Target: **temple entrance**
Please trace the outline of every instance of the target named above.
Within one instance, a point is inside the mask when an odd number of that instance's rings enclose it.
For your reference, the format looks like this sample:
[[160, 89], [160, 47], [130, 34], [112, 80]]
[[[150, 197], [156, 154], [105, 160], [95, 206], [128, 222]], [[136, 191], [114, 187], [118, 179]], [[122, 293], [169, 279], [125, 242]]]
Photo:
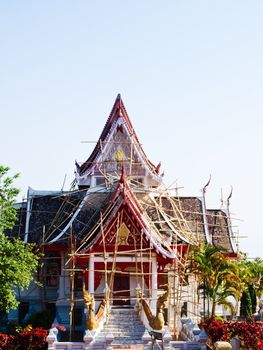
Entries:
[[113, 296], [114, 300], [113, 301], [113, 305], [130, 305], [130, 279], [129, 275], [119, 274], [120, 273], [115, 273], [114, 278], [113, 292]]

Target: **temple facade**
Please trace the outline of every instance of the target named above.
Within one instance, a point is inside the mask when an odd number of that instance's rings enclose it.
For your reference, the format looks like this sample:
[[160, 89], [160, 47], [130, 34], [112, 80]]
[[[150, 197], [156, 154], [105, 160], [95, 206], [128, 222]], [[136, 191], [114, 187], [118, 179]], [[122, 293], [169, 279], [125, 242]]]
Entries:
[[191, 246], [203, 242], [211, 243], [226, 250], [231, 257], [237, 254], [237, 246], [233, 235], [228, 211], [220, 209], [212, 210], [206, 208], [205, 197], [205, 188], [199, 197], [184, 197], [164, 187], [160, 166], [152, 164], [146, 155], [137, 137], [120, 95], [118, 95], [98, 141], [92, 153], [83, 164], [76, 163], [75, 178], [71, 191], [39, 191], [29, 188], [26, 202], [18, 205], [18, 221], [10, 235], [21, 238], [27, 243], [38, 243], [44, 253], [43, 264], [36, 277], [42, 284], [42, 288], [32, 284], [28, 290], [19, 294], [20, 306], [18, 310], [11, 311], [8, 316], [9, 320], [23, 321], [33, 313], [47, 308], [54, 314], [54, 322], [67, 327], [74, 326], [74, 330], [81, 331], [86, 328], [87, 311], [83, 299], [83, 290], [88, 292], [93, 296], [97, 308], [102, 300], [106, 300], [108, 307], [135, 307], [139, 297], [143, 296], [153, 311], [159, 296], [163, 294], [163, 286], [169, 284], [170, 291], [165, 310], [165, 322], [175, 329], [181, 316], [190, 317], [196, 320], [205, 312], [205, 306], [198, 292], [197, 283], [187, 274], [186, 263]]

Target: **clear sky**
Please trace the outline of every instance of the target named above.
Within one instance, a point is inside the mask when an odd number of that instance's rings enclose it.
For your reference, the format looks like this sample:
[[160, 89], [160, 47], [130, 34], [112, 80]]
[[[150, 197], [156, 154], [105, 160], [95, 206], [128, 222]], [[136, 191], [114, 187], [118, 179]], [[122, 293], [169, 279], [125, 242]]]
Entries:
[[168, 185], [176, 180], [182, 194], [198, 195], [211, 174], [212, 180], [207, 192], [207, 206], [213, 208], [221, 206], [221, 189], [225, 200], [233, 186], [231, 205], [235, 230], [239, 229], [241, 250], [247, 252], [250, 257], [262, 256], [262, 191], [263, 169], [262, 160], [263, 138], [262, 100], [263, 88], [263, 1], [223, 0], [180, 0], [120, 0], [80, 1], [55, 0], [36, 1], [18, 0], [8, 1], [0, 0], [0, 112], [1, 122], [0, 151], [0, 163], [11, 167], [12, 171], [22, 173], [16, 185], [21, 188], [21, 197], [26, 196], [27, 186], [44, 190], [60, 190], [66, 173], [66, 190], [74, 176], [74, 160], [83, 161], [89, 156], [94, 144], [80, 142], [97, 140], [109, 114], [117, 94], [121, 94], [134, 127], [148, 157], [155, 164], [162, 160], [162, 168], [165, 172], [165, 181]]

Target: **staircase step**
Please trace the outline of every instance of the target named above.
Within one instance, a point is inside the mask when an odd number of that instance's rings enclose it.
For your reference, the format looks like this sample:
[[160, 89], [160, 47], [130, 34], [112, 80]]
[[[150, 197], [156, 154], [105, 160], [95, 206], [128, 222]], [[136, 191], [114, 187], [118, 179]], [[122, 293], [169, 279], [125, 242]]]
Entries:
[[110, 318], [104, 328], [99, 334], [93, 344], [93, 350], [102, 350], [105, 346], [105, 338], [107, 334], [111, 333], [114, 338], [112, 344], [116, 348], [131, 348], [135, 346], [137, 350], [136, 344], [142, 344], [142, 335], [144, 334], [145, 328], [139, 317], [135, 312], [133, 308], [129, 307], [121, 307], [115, 308], [115, 307], [111, 309], [111, 313]]

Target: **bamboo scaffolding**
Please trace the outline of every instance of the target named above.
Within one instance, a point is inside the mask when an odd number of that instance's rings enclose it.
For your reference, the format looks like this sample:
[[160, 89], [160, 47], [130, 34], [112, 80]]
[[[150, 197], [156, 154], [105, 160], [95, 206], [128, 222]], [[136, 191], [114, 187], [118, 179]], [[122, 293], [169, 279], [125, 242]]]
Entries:
[[[82, 299], [74, 299], [74, 274], [80, 271], [89, 272], [89, 269], [79, 269], [74, 265], [75, 258], [82, 259], [87, 259], [91, 253], [86, 253], [87, 244], [95, 234], [101, 233], [103, 252], [92, 252], [96, 259], [103, 259], [99, 262], [104, 262], [104, 269], [94, 269], [94, 272], [104, 274], [105, 286], [105, 297], [111, 304], [116, 300], [137, 300], [137, 292], [135, 298], [131, 293], [137, 290], [140, 279], [142, 292], [149, 292], [149, 300], [153, 300], [152, 279], [152, 251], [151, 234], [155, 235], [165, 248], [170, 252], [175, 249], [178, 254], [171, 269], [165, 272], [158, 271], [158, 275], [173, 278], [173, 291], [169, 300], [168, 317], [170, 322], [170, 312], [173, 311], [173, 333], [175, 338], [177, 321], [181, 311], [180, 302], [186, 298], [188, 303], [193, 305], [192, 314], [197, 314], [198, 297], [184, 290], [182, 281], [187, 279], [187, 264], [190, 246], [198, 243], [204, 230], [206, 223], [203, 217], [215, 220], [214, 224], [208, 223], [209, 227], [217, 228], [223, 231], [229, 229], [230, 211], [224, 212], [224, 215], [216, 213], [184, 209], [176, 186], [177, 196], [174, 196], [168, 188], [163, 187], [153, 190], [131, 177], [133, 166], [143, 163], [132, 160], [134, 146], [132, 142], [127, 142], [130, 146], [130, 156], [123, 162], [129, 165], [129, 175], [126, 179], [134, 189], [149, 194], [146, 198], [137, 196], [137, 200], [143, 209], [145, 218], [149, 225], [150, 238], [149, 247], [143, 248], [143, 231], [138, 246], [136, 242], [135, 232], [131, 234], [134, 240], [134, 249], [119, 250], [119, 232], [123, 217], [123, 211], [118, 212], [114, 250], [108, 252], [106, 241], [108, 233], [103, 229], [108, 216], [118, 203], [112, 201], [104, 211], [100, 213], [98, 222], [87, 232], [77, 247], [72, 249], [72, 231], [71, 235], [71, 251], [66, 265], [71, 263], [71, 267], [64, 270], [70, 272], [71, 284], [70, 307], [71, 326], [74, 303]], [[124, 257], [132, 258], [135, 265], [135, 271], [119, 271], [117, 274], [135, 276], [136, 288], [114, 291], [114, 277], [119, 259]], [[101, 162], [97, 162], [99, 172], [105, 179], [105, 186], [114, 189], [113, 182], [119, 180], [119, 173], [113, 174], [105, 172], [107, 164], [111, 164], [114, 160], [107, 160], [104, 151], [104, 142], [100, 139], [98, 144], [102, 155]], [[51, 224], [56, 228], [49, 232], [49, 237], [69, 219], [71, 212], [66, 212], [67, 216], [63, 218], [63, 211], [70, 202], [65, 200]], [[145, 285], [144, 276], [149, 276], [149, 289]], [[118, 297], [118, 294], [125, 292], [130, 293], [128, 297]], [[144, 272], [144, 263], [149, 263], [149, 272]], [[222, 238], [222, 234], [215, 234], [212, 239]], [[183, 252], [183, 242], [187, 242], [187, 249]], [[95, 291], [94, 295], [100, 299], [101, 293]], [[149, 213], [153, 209], [156, 216], [152, 217]], [[125, 142], [110, 142], [114, 144], [124, 144]], [[86, 231], [84, 227], [80, 235]], [[170, 234], [171, 242], [167, 241]], [[109, 288], [106, 287], [109, 279]], [[164, 205], [166, 200], [169, 205]], [[173, 310], [170, 309], [173, 304]], [[115, 220], [112, 225], [116, 224]]]
[[43, 225], [42, 232], [42, 243], [40, 248], [41, 254], [40, 272], [39, 275], [41, 284], [42, 282], [42, 287], [40, 290], [41, 298], [42, 310], [44, 310], [46, 295], [46, 283], [45, 279], [46, 279], [45, 267], [43, 263], [44, 254], [44, 250], [45, 232], [45, 225]]
[[[137, 289], [139, 284], [138, 273], [138, 263], [136, 246], [136, 242], [135, 235], [133, 235], [134, 242], [135, 258], [135, 267], [136, 271], [135, 272], [136, 283], [136, 287]], [[137, 296], [137, 293], [136, 294]]]
[[[100, 216], [101, 224], [101, 228], [103, 243], [103, 248], [104, 266], [104, 272], [105, 294], [105, 298], [106, 302], [108, 302], [108, 298], [107, 281], [107, 256], [105, 240], [104, 234], [104, 230], [102, 220], [102, 215]], [[95, 273], [95, 268], [94, 271]]]
[[141, 248], [140, 251], [141, 268], [142, 276], [141, 280], [141, 284], [142, 296], [144, 293], [144, 280], [143, 276], [144, 270], [143, 263], [142, 254], [143, 238], [143, 232], [141, 232], [140, 247]]
[[[73, 321], [74, 303], [75, 305], [74, 298], [74, 289], [75, 285], [74, 281], [75, 273], [75, 263], [74, 259], [71, 260], [72, 266], [72, 270], [70, 274], [70, 328], [69, 341], [72, 341], [72, 336], [74, 324], [73, 326]], [[71, 250], [71, 254], [74, 254], [75, 247], [73, 240], [73, 232], [72, 227], [71, 225], [70, 234], [70, 240]]]
[[[112, 304], [112, 295], [114, 283], [115, 270], [116, 266], [116, 257], [118, 249], [119, 230], [120, 227], [120, 215], [118, 211], [117, 226], [117, 228], [115, 244], [114, 254], [112, 266], [112, 269], [110, 277], [110, 285], [109, 296], [110, 304]], [[121, 219], [121, 223], [122, 221]], [[122, 216], [121, 218], [122, 219]]]

